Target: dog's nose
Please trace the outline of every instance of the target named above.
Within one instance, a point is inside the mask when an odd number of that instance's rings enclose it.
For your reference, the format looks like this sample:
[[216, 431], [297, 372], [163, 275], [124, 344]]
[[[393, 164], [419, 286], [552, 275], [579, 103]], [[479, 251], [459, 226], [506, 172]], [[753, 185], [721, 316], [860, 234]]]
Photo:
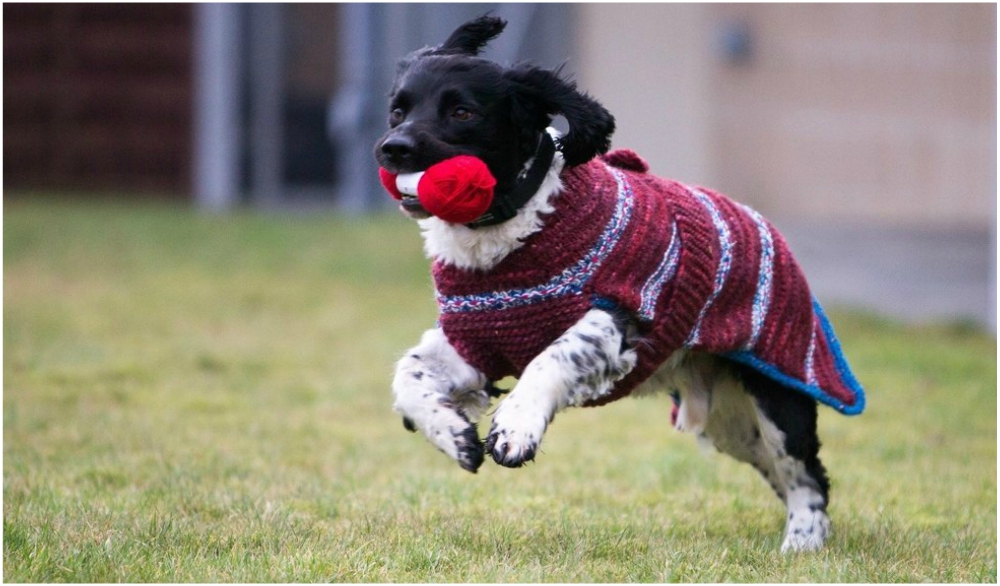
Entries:
[[395, 135], [382, 142], [381, 149], [382, 153], [394, 161], [399, 162], [407, 159], [412, 155], [415, 150], [416, 145], [414, 140], [410, 137], [406, 135]]

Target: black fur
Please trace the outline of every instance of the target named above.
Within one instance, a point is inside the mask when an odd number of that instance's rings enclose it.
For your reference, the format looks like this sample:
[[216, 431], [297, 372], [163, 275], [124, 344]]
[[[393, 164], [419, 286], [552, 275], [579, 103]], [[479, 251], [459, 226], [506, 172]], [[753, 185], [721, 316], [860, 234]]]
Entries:
[[764, 413], [785, 435], [785, 450], [787, 454], [804, 463], [808, 478], [801, 479], [800, 483], [810, 483], [820, 492], [825, 502], [821, 505], [824, 511], [829, 501], [829, 491], [830, 485], [826, 470], [818, 456], [821, 445], [817, 431], [817, 403], [809, 397], [797, 391], [786, 388], [763, 374], [750, 367], [736, 363], [731, 363], [732, 367], [742, 381], [745, 389], [757, 400], [758, 405]]
[[502, 33], [507, 23], [501, 18], [485, 15], [459, 26], [435, 52], [439, 54], [447, 54], [451, 53], [475, 56], [490, 41]]
[[565, 80], [560, 75], [560, 70], [553, 71], [531, 66], [519, 66], [507, 71], [506, 76], [516, 87], [513, 114], [517, 122], [528, 122], [527, 129], [536, 128], [541, 122], [542, 129], [550, 124], [554, 115], [562, 115], [568, 123], [569, 132], [558, 142], [567, 166], [571, 167], [585, 163], [597, 155], [605, 153], [610, 147], [610, 139], [615, 129], [614, 117], [598, 102], [588, 95], [577, 90], [575, 82]]
[[471, 155], [483, 160], [497, 181], [496, 191], [500, 194], [511, 189], [526, 163], [535, 153], [540, 137], [556, 115], [563, 115], [570, 130], [559, 142], [567, 166], [579, 165], [608, 150], [615, 125], [613, 116], [597, 101], [576, 89], [575, 83], [562, 78], [560, 72], [523, 64], [508, 68], [476, 56], [483, 46], [502, 31], [506, 23], [497, 17], [484, 16], [460, 27], [439, 47], [416, 51], [400, 62], [389, 102], [389, 131], [376, 143], [375, 156], [380, 166], [395, 174], [417, 172], [443, 160], [459, 155]]

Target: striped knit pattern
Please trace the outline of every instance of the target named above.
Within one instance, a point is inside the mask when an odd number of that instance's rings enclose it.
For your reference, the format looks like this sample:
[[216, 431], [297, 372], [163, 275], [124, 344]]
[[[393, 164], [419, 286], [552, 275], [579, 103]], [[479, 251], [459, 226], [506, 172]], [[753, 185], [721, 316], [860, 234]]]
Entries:
[[594, 306], [621, 308], [636, 316], [645, 342], [638, 345], [639, 365], [608, 394], [590, 405], [604, 404], [626, 395], [681, 347], [722, 355], [755, 368], [784, 385], [805, 393], [845, 414], [859, 414], [864, 408], [864, 392], [852, 375], [831, 328], [782, 237], [758, 213], [708, 189], [691, 187], [649, 175], [645, 163], [630, 151], [618, 151], [563, 172], [564, 189], [542, 229], [490, 271], [470, 271], [435, 263], [433, 269], [442, 329], [461, 356], [493, 380], [520, 375], [529, 362]]

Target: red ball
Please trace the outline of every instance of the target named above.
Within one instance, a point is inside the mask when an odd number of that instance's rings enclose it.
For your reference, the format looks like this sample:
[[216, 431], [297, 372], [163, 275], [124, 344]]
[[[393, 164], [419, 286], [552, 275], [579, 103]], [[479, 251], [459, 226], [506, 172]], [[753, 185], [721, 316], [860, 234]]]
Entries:
[[475, 157], [462, 155], [440, 162], [428, 168], [418, 183], [418, 198], [424, 208], [430, 213], [446, 221], [454, 223], [468, 223], [474, 221], [485, 213], [492, 203], [496, 181], [483, 161]]
[[392, 197], [397, 200], [402, 200], [402, 195], [396, 185], [396, 174], [392, 174], [382, 167], [378, 168], [380, 180], [383, 186]]

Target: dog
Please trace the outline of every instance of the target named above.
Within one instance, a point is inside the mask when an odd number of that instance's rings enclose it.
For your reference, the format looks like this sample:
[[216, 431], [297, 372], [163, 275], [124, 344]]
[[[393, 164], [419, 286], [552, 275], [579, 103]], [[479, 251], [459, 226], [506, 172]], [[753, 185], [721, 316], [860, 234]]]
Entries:
[[[467, 223], [449, 222], [428, 212], [417, 197], [402, 197], [401, 211], [418, 222], [432, 266], [441, 318], [397, 364], [393, 381], [394, 408], [408, 431], [418, 431], [463, 468], [475, 473], [488, 453], [500, 466], [517, 467], [535, 459], [544, 433], [557, 412], [571, 406], [597, 406], [626, 395], [663, 390], [673, 396], [672, 424], [757, 469], [788, 508], [782, 552], [814, 551], [822, 548], [830, 534], [828, 474], [818, 455], [817, 408], [819, 401], [849, 415], [861, 412], [865, 395], [847, 366], [833, 332], [777, 231], [754, 211], [712, 191], [654, 177], [635, 152], [609, 151], [616, 120], [602, 105], [556, 71], [522, 63], [507, 67], [479, 57], [480, 50], [505, 29], [504, 20], [488, 14], [461, 25], [441, 45], [418, 50], [399, 61], [389, 100], [388, 131], [376, 142], [374, 154], [381, 168], [392, 176], [416, 173], [461, 154], [482, 160], [496, 181], [494, 199], [482, 217]], [[519, 380], [497, 407], [484, 442], [474, 424], [502, 393], [493, 383], [510, 374]], [[550, 128], [554, 116], [563, 116], [569, 130], [563, 135]]]

